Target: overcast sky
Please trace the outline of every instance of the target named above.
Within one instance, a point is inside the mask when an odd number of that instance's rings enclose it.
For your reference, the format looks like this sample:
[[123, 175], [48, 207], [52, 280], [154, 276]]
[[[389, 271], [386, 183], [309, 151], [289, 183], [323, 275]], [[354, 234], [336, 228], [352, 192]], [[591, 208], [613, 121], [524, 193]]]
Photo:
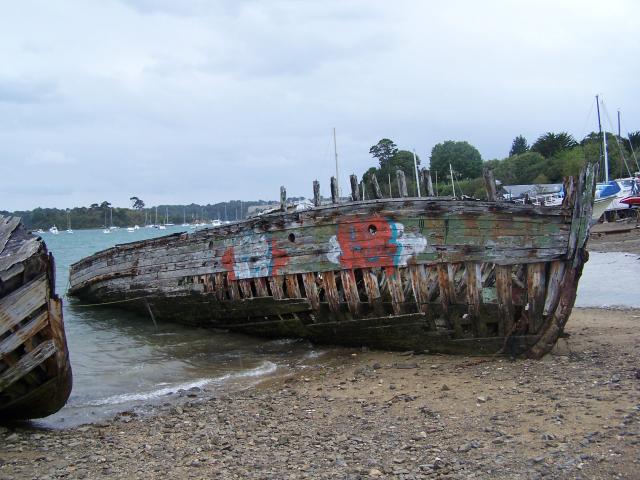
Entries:
[[622, 132], [640, 130], [640, 2], [635, 0], [437, 1], [327, 0], [323, 1], [105, 0], [24, 0], [0, 3], [0, 211], [47, 207], [70, 208], [108, 200], [116, 206], [128, 206], [131, 195], [140, 197], [148, 204], [212, 203], [232, 199], [276, 199], [283, 184], [290, 195], [312, 195], [312, 180], [319, 179], [325, 196], [334, 168], [332, 129], [336, 127], [341, 183], [346, 190], [350, 172], [359, 175], [375, 163], [367, 151], [381, 138], [390, 138], [402, 149], [415, 150], [425, 163], [434, 145], [447, 140], [466, 140], [477, 148], [485, 160], [506, 157], [514, 137], [523, 134], [531, 145], [541, 133], [567, 131], [579, 140], [596, 127], [594, 94], [602, 94], [610, 120], [603, 118], [607, 129], [616, 129], [616, 111], [622, 110]]

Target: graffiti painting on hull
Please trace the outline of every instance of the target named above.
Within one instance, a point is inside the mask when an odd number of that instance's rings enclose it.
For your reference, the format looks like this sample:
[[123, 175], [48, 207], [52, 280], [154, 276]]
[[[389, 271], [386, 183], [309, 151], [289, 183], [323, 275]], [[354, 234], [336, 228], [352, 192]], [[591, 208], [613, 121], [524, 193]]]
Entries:
[[266, 235], [248, 235], [238, 239], [227, 241], [228, 245], [222, 257], [222, 265], [229, 273], [229, 279], [232, 280], [265, 277], [278, 274], [280, 270], [286, 265], [288, 259], [285, 251], [277, 247], [275, 240]]
[[329, 260], [346, 268], [392, 267], [405, 266], [410, 258], [424, 251], [427, 246], [427, 239], [421, 235], [412, 233], [405, 233], [403, 223], [390, 221], [380, 216], [371, 216], [366, 218], [358, 217], [351, 218], [338, 225], [338, 233], [330, 238], [330, 251], [326, 254]]

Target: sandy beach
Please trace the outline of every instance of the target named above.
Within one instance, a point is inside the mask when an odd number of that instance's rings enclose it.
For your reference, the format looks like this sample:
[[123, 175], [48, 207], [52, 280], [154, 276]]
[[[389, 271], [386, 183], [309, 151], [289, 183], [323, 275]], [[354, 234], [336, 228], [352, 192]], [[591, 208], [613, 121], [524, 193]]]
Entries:
[[[0, 478], [239, 478], [279, 479], [284, 478], [510, 478], [640, 478], [640, 310], [574, 309], [567, 327], [567, 335], [543, 361], [516, 360], [500, 357], [461, 357], [347, 349], [336, 350], [310, 368], [297, 368], [291, 376], [267, 379], [259, 387], [213, 398], [199, 388], [183, 393], [183, 403], [162, 405], [144, 417], [127, 411], [111, 421], [65, 430], [36, 430], [17, 425], [0, 427]], [[611, 251], [605, 241], [590, 244], [592, 251]]]

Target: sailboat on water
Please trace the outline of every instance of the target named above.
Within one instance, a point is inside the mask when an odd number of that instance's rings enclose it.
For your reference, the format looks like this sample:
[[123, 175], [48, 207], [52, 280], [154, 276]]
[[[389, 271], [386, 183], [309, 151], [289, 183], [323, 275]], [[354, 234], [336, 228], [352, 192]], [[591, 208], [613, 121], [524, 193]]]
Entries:
[[107, 226], [107, 213], [105, 209], [105, 217], [103, 231], [104, 234], [110, 234], [111, 232], [111, 231]]
[[67, 211], [67, 228], [66, 233], [71, 234], [73, 234], [74, 233], [72, 229], [71, 230], [70, 217], [70, 213], [71, 212]]
[[165, 212], [165, 221], [164, 225], [167, 226], [174, 226], [174, 223], [170, 223], [168, 219], [168, 207], [166, 207]]

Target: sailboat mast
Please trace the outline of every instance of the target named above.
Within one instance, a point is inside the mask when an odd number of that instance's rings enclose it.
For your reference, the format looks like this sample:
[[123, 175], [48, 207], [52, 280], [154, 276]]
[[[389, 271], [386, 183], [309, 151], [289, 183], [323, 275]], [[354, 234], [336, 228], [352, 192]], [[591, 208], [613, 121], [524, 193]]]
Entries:
[[416, 183], [417, 195], [419, 197], [421, 196], [420, 189], [418, 174], [417, 159], [416, 153], [414, 148], [413, 153], [413, 154], [415, 173], [415, 179]]
[[454, 198], [456, 195], [455, 191], [455, 187], [453, 173], [451, 163], [450, 166], [450, 170], [453, 193]]
[[601, 135], [603, 152], [602, 152], [604, 159], [604, 167], [605, 183], [608, 183], [609, 179], [608, 172], [608, 160], [606, 138], [606, 133], [607, 132], [603, 133], [601, 125], [600, 110], [599, 105], [600, 101], [599, 99], [599, 95], [596, 95], [597, 113], [598, 119], [599, 135]]
[[341, 197], [340, 192], [339, 173], [338, 164], [337, 143], [336, 140], [336, 130], [334, 126], [333, 130], [334, 152], [335, 160], [336, 180], [336, 184], [338, 196], [339, 199], [340, 195]]

